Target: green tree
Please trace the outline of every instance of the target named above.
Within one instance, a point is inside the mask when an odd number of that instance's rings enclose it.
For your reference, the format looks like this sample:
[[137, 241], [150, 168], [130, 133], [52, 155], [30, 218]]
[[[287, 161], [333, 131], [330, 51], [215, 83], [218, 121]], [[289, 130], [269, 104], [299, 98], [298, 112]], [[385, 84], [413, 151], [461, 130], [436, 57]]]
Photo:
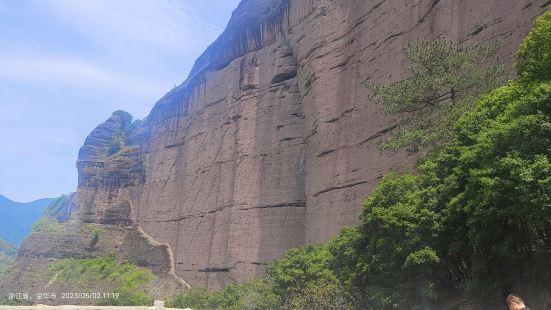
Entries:
[[95, 230], [93, 233], [93, 236], [89, 243], [89, 248], [91, 249], [95, 249], [97, 244], [99, 241], [100, 232], [99, 230]]
[[[463, 118], [459, 124], [459, 134], [456, 143], [430, 161], [436, 168], [451, 171], [440, 180], [446, 185], [442, 203], [450, 215], [447, 220], [448, 236], [456, 235], [457, 225], [461, 225], [466, 233], [454, 244], [468, 243], [468, 256], [465, 260], [471, 268], [467, 283], [470, 293], [485, 296], [523, 288], [536, 294], [551, 281], [551, 274], [545, 271], [551, 269], [547, 259], [551, 253], [551, 147], [551, 83], [545, 82], [538, 85], [513, 83], [498, 90], [481, 102], [477, 110]], [[450, 158], [456, 154], [456, 159]]]
[[534, 29], [530, 33], [519, 48], [518, 57], [518, 61], [516, 67], [519, 75], [522, 79], [531, 80], [551, 80], [551, 25], [551, 11], [548, 11], [536, 21]]
[[333, 272], [343, 287], [352, 305], [357, 309], [370, 309], [371, 303], [368, 288], [368, 279], [364, 277], [361, 268], [362, 263], [361, 259], [365, 249], [363, 231], [362, 227], [360, 225], [352, 227], [346, 227], [341, 230], [340, 234], [327, 244], [328, 249], [334, 258], [329, 262], [329, 267]]
[[212, 292], [199, 288], [193, 288], [179, 293], [167, 302], [167, 307], [178, 308], [191, 308], [201, 310], [223, 309], [230, 310], [273, 310], [280, 309], [280, 298], [274, 293], [272, 283], [269, 279], [257, 278], [241, 284], [231, 284], [217, 291]]
[[405, 147], [412, 153], [431, 146], [437, 146], [450, 140], [452, 126], [459, 116], [471, 108], [474, 102], [499, 83], [503, 74], [503, 67], [498, 58], [499, 44], [486, 44], [473, 48], [462, 49], [442, 38], [408, 45], [403, 51], [409, 64], [407, 68], [409, 78], [386, 86], [368, 80], [364, 83], [371, 92], [375, 103], [381, 104], [386, 112], [398, 115], [399, 121], [393, 135], [380, 146], [384, 149], [396, 150]]
[[371, 303], [376, 307], [388, 308], [394, 306], [413, 309], [428, 307], [438, 296], [435, 285], [439, 275], [436, 271], [440, 263], [440, 258], [433, 246], [440, 230], [440, 215], [425, 206], [427, 196], [420, 177], [390, 173], [380, 184], [364, 204], [364, 210], [361, 217], [362, 241], [355, 245], [360, 246], [356, 251], [361, 253], [358, 264], [360, 274]]
[[277, 294], [282, 297], [283, 302], [291, 302], [294, 297], [303, 294], [303, 290], [311, 283], [319, 281], [324, 281], [324, 283], [334, 283], [338, 282], [336, 277], [329, 267], [329, 263], [332, 259], [331, 254], [325, 246], [316, 244], [309, 244], [301, 247], [289, 250], [283, 259], [277, 260], [269, 267], [268, 274], [274, 283], [274, 287]]
[[341, 287], [338, 281], [326, 279], [320, 279], [313, 281], [308, 281], [305, 287], [304, 286], [299, 294], [294, 294], [291, 298], [286, 306], [290, 309], [299, 310], [324, 309], [325, 310], [338, 310], [353, 309], [346, 291]]

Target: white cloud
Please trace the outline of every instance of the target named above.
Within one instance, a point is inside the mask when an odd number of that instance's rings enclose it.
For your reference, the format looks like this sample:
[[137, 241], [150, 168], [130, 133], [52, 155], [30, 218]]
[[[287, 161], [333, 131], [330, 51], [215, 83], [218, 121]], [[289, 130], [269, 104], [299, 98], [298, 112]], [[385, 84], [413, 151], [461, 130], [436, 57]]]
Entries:
[[176, 53], [192, 54], [203, 48], [205, 43], [213, 40], [216, 36], [216, 29], [210, 24], [201, 18], [197, 12], [183, 1], [165, 0], [45, 0], [35, 3], [45, 9], [77, 31], [98, 43], [108, 47], [133, 44], [140, 45], [140, 49], [147, 47], [154, 50], [170, 51]]
[[3, 42], [11, 47], [0, 51], [0, 79], [21, 82], [34, 82], [102, 90], [116, 90], [120, 93], [143, 95], [156, 100], [175, 85], [183, 81], [194, 60], [205, 47], [215, 39], [218, 29], [205, 21], [195, 9], [183, 1], [167, 0], [38, 0], [31, 2], [38, 14], [62, 23], [62, 31], [58, 34], [58, 38], [71, 38], [75, 34], [81, 37], [85, 45], [79, 46], [69, 39], [65, 43], [58, 41], [52, 45], [47, 40], [37, 36], [27, 34], [17, 41]]
[[117, 74], [102, 68], [92, 62], [80, 59], [73, 59], [62, 57], [51, 57], [35, 55], [26, 55], [10, 56], [6, 55], [0, 58], [0, 79], [15, 81], [47, 83], [53, 83], [85, 88], [118, 89], [122, 92], [133, 92], [137, 93], [159, 95], [159, 91], [168, 87], [169, 82], [160, 82], [157, 80], [144, 80]]
[[[175, 85], [183, 81], [197, 56], [211, 43], [222, 30], [222, 21], [206, 22], [194, 8], [205, 10], [208, 6], [226, 4], [226, 0], [192, 0], [52, 0], [0, 1], [0, 10], [4, 18], [0, 22], [0, 85], [0, 108], [0, 168], [0, 188], [2, 193], [22, 200], [59, 194], [74, 189], [76, 178], [74, 163], [79, 147], [92, 129], [107, 118], [113, 110], [123, 109], [140, 118], [146, 116], [155, 102]], [[207, 16], [222, 16], [222, 10], [215, 14], [208, 10]], [[40, 170], [34, 166], [41, 164]]]

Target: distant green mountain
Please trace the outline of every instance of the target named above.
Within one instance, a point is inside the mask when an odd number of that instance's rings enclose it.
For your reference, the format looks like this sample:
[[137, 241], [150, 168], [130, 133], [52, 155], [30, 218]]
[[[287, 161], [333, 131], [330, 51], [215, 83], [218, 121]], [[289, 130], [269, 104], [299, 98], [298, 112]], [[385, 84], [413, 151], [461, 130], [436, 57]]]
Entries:
[[52, 203], [55, 199], [46, 198], [27, 203], [21, 203], [12, 201], [4, 196], [0, 195], [0, 238], [6, 241], [17, 248], [31, 231], [33, 223], [39, 219], [43, 214], [46, 207]]

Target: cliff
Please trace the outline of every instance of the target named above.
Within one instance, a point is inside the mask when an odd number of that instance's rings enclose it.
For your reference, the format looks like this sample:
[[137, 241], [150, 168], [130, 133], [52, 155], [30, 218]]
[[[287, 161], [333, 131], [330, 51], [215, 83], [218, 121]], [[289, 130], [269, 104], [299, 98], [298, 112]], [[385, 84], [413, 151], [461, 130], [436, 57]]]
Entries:
[[408, 42], [443, 36], [465, 47], [496, 40], [502, 43], [501, 55], [508, 68], [512, 67], [517, 46], [530, 29], [535, 18], [544, 11], [550, 1], [538, 0], [501, 1], [408, 0], [244, 0], [234, 13], [226, 30], [200, 57], [187, 80], [159, 100], [144, 123], [134, 124], [130, 116], [119, 111], [92, 132], [78, 155], [79, 184], [76, 210], [71, 217], [72, 222], [100, 225], [116, 230], [129, 226], [141, 229], [152, 238], [169, 246], [176, 274], [194, 286], [214, 289], [230, 282], [239, 282], [262, 273], [270, 261], [281, 256], [285, 250], [305, 243], [327, 240], [344, 226], [357, 223], [362, 201], [386, 172], [410, 167], [415, 159], [406, 154], [381, 152], [376, 146], [394, 124], [393, 119], [369, 103], [369, 93], [360, 83], [368, 78], [384, 83], [404, 78], [404, 60], [401, 50]]
[[156, 240], [169, 244], [172, 250], [177, 274], [194, 286], [217, 288], [229, 282], [238, 282], [262, 273], [267, 263], [283, 254], [285, 250], [309, 242], [328, 240], [344, 226], [356, 223], [362, 201], [386, 171], [409, 167], [415, 159], [401, 153], [395, 154], [378, 151], [377, 144], [394, 121], [369, 102], [369, 95], [361, 82], [367, 79], [388, 82], [403, 78], [404, 61], [401, 49], [409, 42], [442, 35], [464, 47], [498, 39], [502, 44], [502, 58], [511, 69], [517, 46], [529, 30], [535, 17], [545, 10], [548, 1], [476, 1], [424, 0], [420, 1], [308, 0], [244, 0], [234, 13], [225, 32], [199, 58], [188, 79], [165, 96], [156, 104], [144, 124], [124, 136], [125, 147], [107, 159], [98, 157], [89, 147], [94, 146], [104, 149], [115, 139], [111, 120], [97, 128], [87, 140], [80, 154], [78, 200], [80, 220], [97, 223], [130, 222], [139, 226]]

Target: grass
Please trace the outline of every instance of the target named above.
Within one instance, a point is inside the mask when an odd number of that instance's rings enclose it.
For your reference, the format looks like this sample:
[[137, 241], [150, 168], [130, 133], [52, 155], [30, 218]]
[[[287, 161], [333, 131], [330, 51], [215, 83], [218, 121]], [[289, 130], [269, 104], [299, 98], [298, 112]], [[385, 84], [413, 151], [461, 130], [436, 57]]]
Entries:
[[85, 224], [80, 228], [79, 233], [83, 235], [93, 234], [93, 235], [97, 234], [99, 235], [103, 232], [103, 228], [93, 224]]
[[54, 234], [54, 235], [63, 233], [65, 229], [64, 225], [59, 223], [57, 220], [51, 217], [47, 216], [44, 216], [38, 220], [33, 226], [32, 231], [34, 233], [43, 233]]

